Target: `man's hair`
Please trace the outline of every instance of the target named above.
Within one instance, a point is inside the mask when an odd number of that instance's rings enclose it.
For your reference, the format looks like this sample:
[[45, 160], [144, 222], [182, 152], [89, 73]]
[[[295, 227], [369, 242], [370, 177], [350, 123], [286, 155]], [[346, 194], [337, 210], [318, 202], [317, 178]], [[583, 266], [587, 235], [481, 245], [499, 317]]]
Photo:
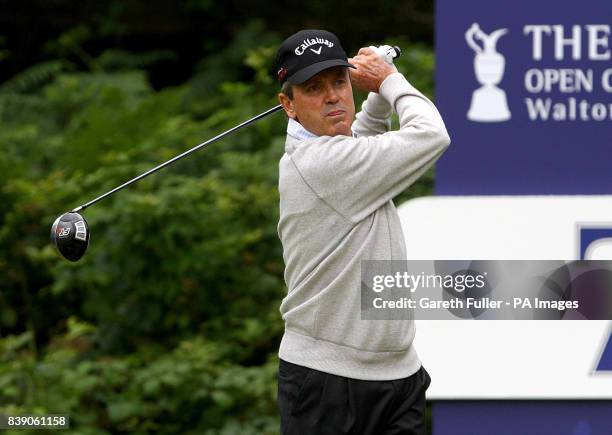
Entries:
[[293, 86], [290, 82], [286, 81], [285, 81], [282, 86], [280, 92], [284, 94], [291, 100], [293, 99]]

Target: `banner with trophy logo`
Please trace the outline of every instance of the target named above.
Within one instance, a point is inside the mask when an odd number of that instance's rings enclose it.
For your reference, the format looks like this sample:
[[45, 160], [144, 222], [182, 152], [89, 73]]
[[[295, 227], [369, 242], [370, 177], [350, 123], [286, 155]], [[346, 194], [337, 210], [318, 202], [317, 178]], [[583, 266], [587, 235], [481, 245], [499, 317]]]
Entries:
[[452, 145], [438, 163], [436, 173], [436, 193], [446, 195], [603, 194], [612, 192], [612, 150], [610, 142], [612, 135], [612, 2], [555, 0], [498, 2], [479, 0], [454, 1], [438, 0], [436, 6], [436, 104], [444, 119], [452, 141]]

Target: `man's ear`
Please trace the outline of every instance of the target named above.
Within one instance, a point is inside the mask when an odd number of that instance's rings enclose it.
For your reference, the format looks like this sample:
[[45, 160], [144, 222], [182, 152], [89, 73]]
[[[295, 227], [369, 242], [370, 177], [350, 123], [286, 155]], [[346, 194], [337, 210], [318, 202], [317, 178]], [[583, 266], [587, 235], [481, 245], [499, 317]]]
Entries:
[[296, 118], [296, 114], [294, 108], [293, 102], [287, 95], [283, 93], [279, 93], [278, 96], [280, 104], [282, 105], [288, 117], [294, 119]]

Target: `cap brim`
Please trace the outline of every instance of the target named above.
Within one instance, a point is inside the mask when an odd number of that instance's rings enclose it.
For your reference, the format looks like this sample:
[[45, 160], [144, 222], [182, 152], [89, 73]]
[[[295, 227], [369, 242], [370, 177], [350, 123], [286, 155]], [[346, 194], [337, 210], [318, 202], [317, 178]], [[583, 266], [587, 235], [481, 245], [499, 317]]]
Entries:
[[289, 82], [294, 85], [300, 84], [306, 81], [318, 73], [326, 69], [337, 66], [356, 68], [356, 67], [344, 60], [340, 59], [335, 59], [318, 62], [302, 69], [286, 79]]

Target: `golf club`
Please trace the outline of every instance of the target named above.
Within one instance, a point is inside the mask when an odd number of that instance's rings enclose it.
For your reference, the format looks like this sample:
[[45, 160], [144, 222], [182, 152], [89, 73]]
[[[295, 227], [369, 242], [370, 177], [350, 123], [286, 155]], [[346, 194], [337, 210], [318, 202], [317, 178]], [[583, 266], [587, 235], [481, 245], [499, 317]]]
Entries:
[[277, 105], [254, 117], [190, 149], [130, 180], [88, 202], [58, 217], [54, 222], [51, 229], [51, 240], [53, 244], [64, 258], [74, 262], [78, 261], [85, 253], [89, 244], [90, 234], [87, 222], [80, 213], [84, 210], [97, 202], [179, 160], [239, 129], [282, 109], [282, 105]]

